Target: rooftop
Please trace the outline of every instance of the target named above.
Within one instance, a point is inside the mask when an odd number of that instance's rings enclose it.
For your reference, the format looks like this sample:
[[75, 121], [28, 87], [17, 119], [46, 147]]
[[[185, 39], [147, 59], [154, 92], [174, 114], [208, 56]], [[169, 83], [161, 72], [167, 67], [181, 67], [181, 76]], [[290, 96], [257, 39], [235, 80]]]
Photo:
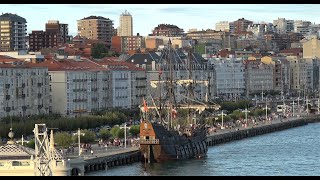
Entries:
[[3, 13], [5, 14], [0, 15], [0, 21], [6, 20], [16, 22], [27, 23], [26, 19], [19, 16], [15, 14], [7, 13]]
[[88, 16], [90, 17], [86, 17], [80, 20], [85, 20], [94, 19], [98, 19], [109, 20], [111, 19], [100, 16]]

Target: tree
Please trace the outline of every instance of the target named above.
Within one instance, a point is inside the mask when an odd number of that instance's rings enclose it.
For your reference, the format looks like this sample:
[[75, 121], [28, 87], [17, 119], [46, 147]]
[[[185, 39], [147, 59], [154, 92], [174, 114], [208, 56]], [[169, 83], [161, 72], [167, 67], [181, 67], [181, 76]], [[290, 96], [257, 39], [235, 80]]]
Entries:
[[122, 138], [124, 138], [124, 128], [120, 129], [117, 131], [117, 137], [121, 139]]
[[133, 136], [137, 136], [140, 132], [140, 125], [132, 125], [130, 128], [129, 133], [133, 134], [131, 135]]
[[117, 126], [113, 126], [115, 127], [112, 127], [110, 131], [112, 135], [113, 138], [117, 138], [118, 136], [118, 131], [121, 129]]
[[101, 139], [106, 140], [108, 140], [111, 136], [111, 132], [106, 128], [102, 128], [101, 130], [100, 128], [99, 134]]
[[25, 146], [30, 148], [35, 149], [35, 141], [36, 140], [32, 139], [27, 143], [26, 142]]
[[108, 52], [108, 51], [105, 45], [103, 44], [98, 43], [98, 44], [93, 45], [92, 49], [91, 50], [91, 56], [96, 59], [100, 59], [106, 56]]
[[72, 145], [72, 135], [66, 132], [57, 132], [59, 133], [55, 133], [54, 136], [54, 140], [58, 147], [60, 147], [64, 148], [68, 147]]
[[96, 138], [95, 134], [91, 131], [87, 130], [83, 130], [80, 132], [85, 134], [82, 136], [81, 135], [80, 141], [83, 143], [89, 143], [94, 142], [95, 138]]

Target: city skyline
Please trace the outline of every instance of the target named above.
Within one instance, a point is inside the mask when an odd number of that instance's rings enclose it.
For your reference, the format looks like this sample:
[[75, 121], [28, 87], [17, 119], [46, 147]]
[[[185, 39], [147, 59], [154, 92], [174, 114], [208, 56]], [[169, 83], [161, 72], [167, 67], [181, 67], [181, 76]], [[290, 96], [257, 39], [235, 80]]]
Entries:
[[222, 21], [235, 21], [240, 18], [244, 18], [255, 22], [272, 22], [280, 17], [292, 20], [306, 20], [316, 24], [320, 23], [318, 19], [320, 12], [316, 10], [320, 8], [320, 4], [243, 4], [2, 4], [1, 9], [2, 13], [11, 13], [19, 15], [27, 20], [27, 31], [29, 34], [33, 30], [45, 30], [45, 23], [49, 20], [59, 20], [60, 23], [65, 23], [69, 25], [69, 35], [77, 35], [77, 20], [93, 15], [98, 16], [102, 16], [113, 20], [114, 28], [118, 28], [120, 14], [126, 10], [132, 14], [133, 20], [133, 35], [139, 34], [145, 36], [151, 33], [153, 28], [163, 23], [176, 25], [181, 28], [186, 32], [190, 29], [195, 28], [199, 30], [204, 29], [214, 29], [217, 22]]

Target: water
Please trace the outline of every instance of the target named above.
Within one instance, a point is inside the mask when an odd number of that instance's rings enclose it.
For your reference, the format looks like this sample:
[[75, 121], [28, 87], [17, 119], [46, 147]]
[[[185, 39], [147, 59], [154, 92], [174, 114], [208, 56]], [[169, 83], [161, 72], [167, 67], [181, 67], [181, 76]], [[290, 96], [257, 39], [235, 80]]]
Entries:
[[109, 168], [108, 170], [89, 173], [86, 175], [95, 176], [141, 176], [145, 175], [158, 176], [316, 176], [320, 175], [320, 142], [319, 138], [320, 128], [320, 123], [314, 123], [308, 125], [277, 132], [254, 137], [211, 147], [210, 146], [206, 157], [202, 159], [195, 159], [171, 162], [160, 164], [147, 164], [147, 172], [144, 171], [144, 164], [139, 162], [131, 165], [122, 166]]

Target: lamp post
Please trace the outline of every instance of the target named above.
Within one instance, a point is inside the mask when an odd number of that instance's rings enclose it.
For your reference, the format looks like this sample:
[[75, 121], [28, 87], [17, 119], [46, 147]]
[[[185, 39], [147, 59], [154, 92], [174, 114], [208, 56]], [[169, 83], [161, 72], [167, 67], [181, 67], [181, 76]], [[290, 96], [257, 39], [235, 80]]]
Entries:
[[247, 127], [247, 113], [251, 111], [246, 110], [248, 109], [246, 107], [244, 111], [241, 111], [245, 113], [245, 117], [246, 125]]
[[221, 129], [224, 129], [223, 123], [223, 121], [224, 123], [223, 118], [225, 114], [224, 115], [223, 111], [222, 109], [222, 113], [217, 115], [222, 116], [222, 122]]
[[126, 140], [126, 123], [125, 121], [124, 128], [124, 148], [126, 148], [126, 143], [127, 145]]
[[81, 150], [80, 144], [81, 146], [80, 141], [80, 136], [83, 135], [81, 136], [85, 135], [85, 133], [81, 133], [80, 128], [78, 128], [78, 146], [79, 150], [78, 148], [79, 154], [79, 158], [81, 155], [81, 153], [80, 148]]

